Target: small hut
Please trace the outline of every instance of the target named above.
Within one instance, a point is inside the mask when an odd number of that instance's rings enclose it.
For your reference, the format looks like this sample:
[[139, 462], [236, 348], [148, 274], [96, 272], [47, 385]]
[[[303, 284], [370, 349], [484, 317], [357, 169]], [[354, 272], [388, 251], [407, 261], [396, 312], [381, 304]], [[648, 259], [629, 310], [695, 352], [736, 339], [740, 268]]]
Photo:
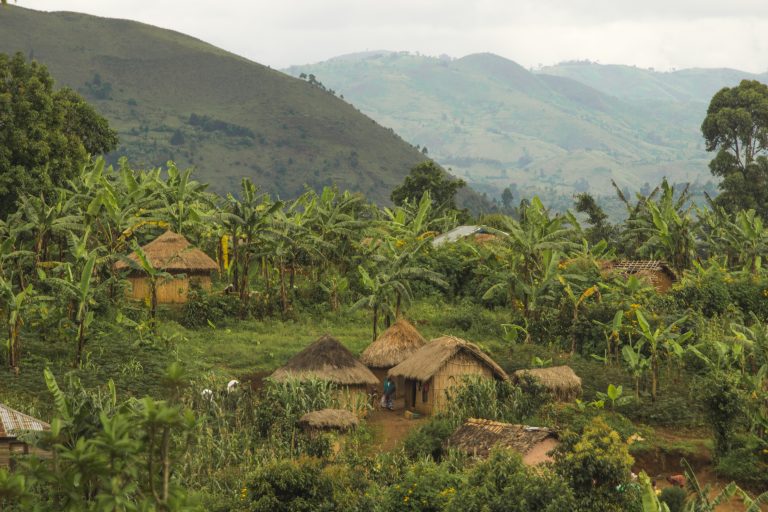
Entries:
[[321, 431], [338, 431], [342, 432], [356, 428], [359, 423], [358, 417], [353, 413], [347, 410], [339, 409], [324, 409], [317, 411], [313, 411], [305, 414], [300, 418], [299, 423], [305, 430], [314, 432]]
[[446, 391], [453, 386], [461, 384], [463, 377], [475, 375], [490, 379], [507, 380], [508, 376], [500, 366], [474, 344], [452, 336], [444, 336], [433, 340], [415, 352], [406, 360], [389, 370], [388, 376], [404, 380], [406, 408], [426, 415], [446, 408]]
[[292, 379], [299, 380], [319, 379], [331, 382], [339, 386], [344, 394], [354, 401], [355, 395], [360, 394], [363, 398], [367, 398], [370, 389], [378, 386], [379, 380], [368, 368], [357, 360], [350, 351], [337, 340], [326, 333], [303, 350], [294, 356], [282, 367], [276, 370], [270, 376], [273, 380], [280, 381]]
[[518, 382], [524, 377], [529, 376], [533, 378], [550, 391], [556, 400], [562, 402], [569, 402], [574, 400], [582, 394], [581, 378], [568, 366], [559, 366], [555, 367], [517, 370], [513, 375], [513, 379]]
[[647, 281], [660, 293], [668, 291], [677, 280], [677, 275], [667, 263], [659, 260], [626, 260], [622, 261], [605, 261], [600, 264], [601, 273], [606, 274], [616, 273], [625, 276], [634, 275]]
[[[173, 279], [165, 279], [158, 283], [156, 292], [158, 303], [172, 304], [185, 303], [190, 286], [196, 286], [209, 291], [211, 287], [211, 273], [219, 268], [216, 262], [202, 251], [191, 246], [190, 242], [183, 236], [170, 231], [166, 232], [142, 248], [149, 261], [153, 267], [173, 275]], [[115, 264], [115, 270], [131, 270], [128, 279], [131, 285], [130, 298], [137, 300], [146, 300], [150, 297], [151, 289], [148, 277], [144, 272], [134, 269], [125, 261], [120, 261]], [[134, 252], [127, 258], [139, 263], [138, 255]]]
[[33, 453], [44, 456], [48, 453], [31, 446], [19, 439], [20, 435], [30, 432], [37, 432], [50, 430], [50, 425], [42, 421], [0, 404], [0, 469], [5, 468], [12, 468], [13, 456]]
[[487, 458], [491, 450], [495, 447], [514, 450], [521, 454], [524, 463], [528, 465], [534, 465], [553, 460], [549, 454], [558, 444], [556, 432], [548, 428], [512, 424], [482, 419], [470, 418], [449, 437], [446, 442], [446, 447], [458, 449], [471, 457], [480, 458]]
[[[425, 345], [426, 341], [410, 322], [401, 318], [387, 329], [373, 342], [364, 350], [360, 357], [360, 362], [372, 370], [382, 384], [386, 378], [388, 370], [402, 362], [420, 348]], [[401, 377], [395, 382], [396, 388], [396, 398], [404, 398], [404, 381]]]

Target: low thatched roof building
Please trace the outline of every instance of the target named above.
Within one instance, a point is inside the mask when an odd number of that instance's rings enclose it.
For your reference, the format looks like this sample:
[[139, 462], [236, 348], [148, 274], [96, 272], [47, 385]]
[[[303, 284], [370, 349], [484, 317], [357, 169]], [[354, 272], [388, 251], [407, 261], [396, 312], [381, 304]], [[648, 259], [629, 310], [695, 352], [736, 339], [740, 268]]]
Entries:
[[443, 336], [429, 342], [401, 363], [389, 370], [388, 375], [394, 378], [403, 379], [405, 384], [405, 406], [424, 414], [430, 414], [446, 407], [446, 392], [449, 388], [462, 382], [463, 377], [474, 375], [490, 379], [507, 380], [508, 376], [500, 366], [474, 344], [452, 336]]
[[326, 380], [342, 386], [363, 386], [366, 390], [371, 386], [378, 386], [379, 381], [373, 373], [364, 365], [358, 361], [348, 349], [337, 340], [326, 333], [303, 350], [294, 356], [282, 367], [273, 372], [271, 378], [278, 381], [292, 379], [300, 380], [317, 379]]
[[[209, 290], [211, 286], [211, 273], [219, 268], [215, 261], [202, 251], [191, 246], [190, 242], [183, 236], [170, 231], [166, 232], [142, 248], [147, 258], [153, 267], [174, 275], [174, 279], [167, 279], [158, 284], [156, 292], [158, 303], [186, 303], [187, 295], [191, 284]], [[135, 269], [126, 261], [118, 261], [114, 267], [117, 271], [130, 270], [128, 278], [131, 284], [130, 297], [137, 300], [146, 300], [151, 292], [147, 276], [140, 270]], [[138, 264], [139, 260], [137, 253], [133, 252], [126, 258]]]
[[[399, 319], [387, 329], [373, 342], [364, 350], [360, 357], [360, 362], [368, 366], [382, 383], [386, 378], [389, 369], [401, 363], [416, 351], [426, 344], [426, 341], [410, 322], [403, 318]], [[402, 398], [404, 394], [404, 382], [402, 378], [396, 384], [396, 398]]]
[[13, 456], [33, 453], [44, 456], [48, 454], [31, 446], [19, 439], [20, 435], [30, 432], [37, 432], [50, 430], [50, 425], [31, 416], [22, 413], [0, 403], [0, 468], [10, 468]]
[[667, 263], [659, 260], [625, 260], [621, 261], [605, 261], [600, 263], [600, 267], [601, 273], [606, 274], [615, 273], [626, 276], [633, 275], [646, 280], [660, 293], [668, 291], [677, 280], [677, 275]]
[[513, 449], [523, 456], [523, 462], [529, 465], [533, 465], [551, 460], [548, 453], [558, 445], [556, 432], [547, 428], [512, 424], [482, 419], [470, 418], [447, 439], [445, 446], [460, 450], [471, 457], [486, 458], [493, 448]]
[[357, 427], [359, 423], [358, 417], [353, 413], [347, 410], [339, 409], [323, 409], [318, 411], [313, 411], [305, 414], [300, 418], [299, 423], [302, 427], [308, 430], [327, 430], [346, 431]]
[[557, 367], [526, 369], [515, 371], [513, 377], [518, 383], [523, 377], [528, 376], [532, 377], [551, 392], [556, 400], [563, 402], [570, 402], [582, 394], [582, 379], [568, 366], [557, 366]]
[[370, 368], [391, 368], [401, 363], [413, 353], [426, 344], [426, 341], [410, 322], [401, 317], [364, 350], [360, 357], [360, 362]]

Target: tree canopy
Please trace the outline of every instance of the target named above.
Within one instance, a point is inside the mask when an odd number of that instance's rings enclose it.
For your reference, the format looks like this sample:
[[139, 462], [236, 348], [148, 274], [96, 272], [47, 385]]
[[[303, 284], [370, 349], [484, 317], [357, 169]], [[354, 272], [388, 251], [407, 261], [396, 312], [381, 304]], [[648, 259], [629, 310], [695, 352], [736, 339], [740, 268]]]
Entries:
[[452, 179], [436, 164], [432, 160], [422, 162], [411, 169], [410, 173], [401, 185], [392, 191], [391, 200], [400, 207], [405, 201], [417, 201], [423, 196], [424, 192], [428, 191], [437, 208], [456, 209], [455, 197], [458, 190], [467, 185], [462, 179]]
[[35, 195], [46, 194], [75, 175], [91, 154], [106, 153], [117, 146], [117, 133], [109, 128], [106, 120], [101, 116], [75, 92], [66, 88], [54, 92], [54, 81], [45, 67], [35, 62], [26, 62], [22, 54], [18, 53], [12, 57], [0, 54], [0, 219], [12, 211], [18, 198], [24, 193]]
[[765, 155], [768, 150], [768, 86], [753, 80], [743, 80], [738, 86], [722, 89], [713, 96], [701, 127], [707, 151], [718, 151], [715, 157], [710, 163], [710, 169], [713, 175], [724, 178], [720, 185], [722, 192], [717, 199], [718, 204], [730, 211], [753, 208], [763, 217], [768, 213], [768, 160]]

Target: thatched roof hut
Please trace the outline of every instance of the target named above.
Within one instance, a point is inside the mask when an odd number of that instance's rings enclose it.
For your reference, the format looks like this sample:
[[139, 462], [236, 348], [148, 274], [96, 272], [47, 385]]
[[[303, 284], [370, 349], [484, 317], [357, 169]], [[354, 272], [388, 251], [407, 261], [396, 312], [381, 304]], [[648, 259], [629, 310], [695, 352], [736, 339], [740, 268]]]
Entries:
[[390, 368], [399, 364], [420, 348], [425, 345], [426, 341], [410, 322], [403, 318], [399, 319], [387, 329], [373, 342], [364, 350], [360, 357], [360, 362], [371, 368]]
[[600, 263], [600, 269], [602, 274], [616, 273], [626, 276], [633, 275], [646, 280], [660, 293], [668, 291], [677, 280], [677, 275], [666, 262], [658, 260], [624, 260], [622, 261], [605, 261]]
[[[181, 235], [169, 230], [141, 248], [154, 268], [163, 270], [169, 273], [183, 273], [187, 274], [202, 273], [209, 273], [218, 269], [217, 263], [202, 251], [191, 246], [190, 242]], [[118, 261], [115, 265], [115, 269], [122, 270], [132, 268], [126, 261]], [[133, 252], [127, 258], [137, 263], [139, 259], [137, 254]]]
[[377, 386], [379, 382], [375, 375], [365, 366], [354, 358], [352, 353], [337, 340], [326, 333], [303, 350], [294, 356], [282, 367], [273, 372], [271, 378], [278, 381], [291, 379], [306, 380], [314, 378], [325, 380], [344, 386]]
[[305, 414], [300, 418], [299, 423], [304, 429], [325, 430], [333, 430], [344, 431], [352, 429], [358, 426], [359, 422], [358, 416], [348, 410], [338, 409], [321, 409], [323, 410], [313, 411]]
[[445, 408], [447, 404], [447, 391], [452, 387], [461, 383], [464, 377], [473, 376], [490, 379], [507, 380], [508, 376], [500, 366], [474, 344], [452, 336], [444, 336], [431, 341], [415, 352], [406, 360], [389, 370], [388, 375], [404, 382], [405, 407], [427, 415]]
[[11, 466], [12, 455], [34, 453], [45, 456], [46, 453], [28, 445], [24, 442], [18, 439], [19, 435], [29, 432], [37, 432], [50, 430], [50, 425], [38, 419], [15, 410], [0, 403], [0, 468], [7, 468]]
[[[219, 268], [217, 263], [202, 251], [191, 246], [190, 242], [181, 235], [168, 231], [141, 248], [154, 268], [176, 275], [175, 278], [162, 280], [158, 285], [156, 291], [158, 303], [186, 303], [187, 295], [191, 284], [207, 290], [211, 288], [211, 273]], [[117, 270], [131, 270], [128, 279], [131, 284], [130, 297], [136, 300], [144, 300], [150, 297], [151, 287], [147, 277], [142, 271], [134, 269], [127, 261], [119, 261], [113, 266]], [[133, 252], [127, 258], [137, 263], [139, 259], [137, 253]]]
[[514, 380], [518, 381], [526, 376], [532, 377], [551, 392], [558, 401], [566, 402], [571, 401], [581, 395], [582, 389], [581, 385], [582, 381], [580, 377], [568, 366], [557, 366], [557, 367], [526, 369], [516, 371], [513, 376]]
[[451, 359], [460, 353], [468, 355], [490, 369], [494, 377], [500, 380], [507, 380], [508, 376], [503, 369], [477, 346], [465, 340], [451, 336], [444, 336], [432, 340], [414, 353], [407, 359], [389, 371], [389, 375], [424, 382], [433, 377]]
[[524, 463], [532, 465], [551, 459], [547, 455], [557, 444], [557, 435], [555, 431], [547, 428], [512, 424], [482, 419], [470, 418], [453, 433], [446, 441], [446, 446], [460, 450], [472, 457], [487, 458], [492, 448], [512, 449], [522, 454]]

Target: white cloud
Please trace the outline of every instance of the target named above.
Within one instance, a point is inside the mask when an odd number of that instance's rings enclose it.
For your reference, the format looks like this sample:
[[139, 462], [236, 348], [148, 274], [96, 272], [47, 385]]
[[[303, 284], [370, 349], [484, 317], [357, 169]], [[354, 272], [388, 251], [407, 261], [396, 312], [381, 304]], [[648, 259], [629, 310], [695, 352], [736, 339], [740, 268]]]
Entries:
[[518, 0], [386, 0], [312, 0], [191, 2], [187, 0], [16, 0], [19, 6], [45, 10], [70, 10], [104, 16], [132, 19], [183, 32], [275, 68], [310, 62], [367, 49], [409, 50], [434, 55], [445, 53], [456, 56], [485, 51], [496, 53], [530, 67], [572, 59], [586, 59], [664, 69], [690, 67], [731, 67], [760, 73], [768, 68], [768, 3], [763, 0], [732, 0], [728, 2], [705, 0]]

